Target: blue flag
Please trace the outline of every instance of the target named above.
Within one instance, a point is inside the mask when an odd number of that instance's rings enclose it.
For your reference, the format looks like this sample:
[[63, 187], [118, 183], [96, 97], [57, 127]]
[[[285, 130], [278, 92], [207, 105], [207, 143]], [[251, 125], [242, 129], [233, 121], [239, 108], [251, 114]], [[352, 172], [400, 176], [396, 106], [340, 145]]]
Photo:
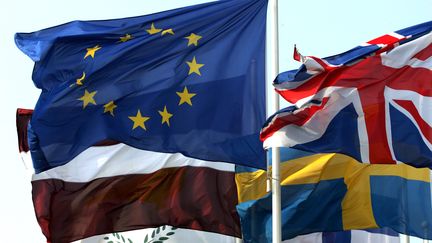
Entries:
[[16, 45], [35, 62], [33, 81], [42, 91], [34, 112], [29, 131], [30, 146], [36, 173], [64, 164], [89, 147], [105, 140], [114, 140], [142, 149], [161, 152], [180, 153], [193, 158], [234, 163], [261, 168], [265, 168], [265, 154], [259, 139], [259, 130], [265, 119], [265, 100], [264, 67], [266, 15], [267, 0], [234, 0], [209, 3], [138, 17], [100, 21], [76, 21], [31, 33], [18, 33], [15, 37]]

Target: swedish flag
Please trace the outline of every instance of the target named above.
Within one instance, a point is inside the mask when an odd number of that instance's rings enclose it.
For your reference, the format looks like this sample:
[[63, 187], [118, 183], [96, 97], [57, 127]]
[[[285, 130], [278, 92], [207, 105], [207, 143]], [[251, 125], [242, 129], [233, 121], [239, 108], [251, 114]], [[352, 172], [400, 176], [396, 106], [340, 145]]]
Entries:
[[[282, 239], [289, 239], [299, 235], [315, 232], [330, 232], [357, 229], [366, 229], [387, 227], [401, 233], [427, 239], [432, 239], [431, 185], [431, 177], [429, 168], [415, 168], [405, 164], [392, 165], [378, 164], [363, 164], [348, 156], [340, 154], [313, 154], [292, 149], [284, 148], [281, 153], [282, 161], [281, 167], [282, 217]], [[235, 176], [238, 186], [240, 204], [236, 207], [241, 219], [242, 231], [245, 242], [271, 242], [271, 204], [271, 194], [267, 194], [265, 188], [266, 171], [255, 170], [240, 172]]]

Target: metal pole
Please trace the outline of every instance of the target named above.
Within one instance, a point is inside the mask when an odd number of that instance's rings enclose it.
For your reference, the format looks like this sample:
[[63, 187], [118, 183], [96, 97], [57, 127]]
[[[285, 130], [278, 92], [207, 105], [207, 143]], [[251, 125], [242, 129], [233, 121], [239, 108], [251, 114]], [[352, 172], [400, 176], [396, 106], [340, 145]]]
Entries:
[[281, 241], [281, 198], [280, 175], [280, 153], [279, 148], [272, 148], [273, 153], [272, 154], [272, 211], [272, 220], [273, 230], [272, 234], [273, 238], [273, 243], [280, 243]]
[[[279, 148], [272, 147], [272, 152], [272, 199], [272, 243], [281, 243], [281, 199], [280, 176], [280, 153]], [[268, 65], [268, 73], [267, 77], [273, 80], [277, 76], [279, 72], [278, 33], [278, 0], [269, 0], [269, 27], [270, 37], [269, 44], [270, 44], [267, 55], [270, 61], [271, 61], [271, 65]], [[280, 109], [279, 104], [279, 95], [276, 93], [274, 93], [274, 110], [277, 111]]]
[[403, 243], [410, 243], [410, 239], [409, 236], [405, 235], [400, 235], [400, 242]]

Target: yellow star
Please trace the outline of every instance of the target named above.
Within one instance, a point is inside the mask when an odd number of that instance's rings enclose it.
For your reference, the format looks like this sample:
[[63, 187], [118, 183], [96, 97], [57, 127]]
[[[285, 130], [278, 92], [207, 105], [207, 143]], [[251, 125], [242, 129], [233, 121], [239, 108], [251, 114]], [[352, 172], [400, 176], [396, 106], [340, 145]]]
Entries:
[[174, 35], [174, 33], [173, 29], [169, 28], [171, 29], [163, 30], [161, 34], [162, 36], [166, 34], [169, 34]]
[[201, 75], [199, 68], [200, 69], [203, 65], [204, 67], [204, 64], [200, 64], [196, 62], [196, 59], [194, 55], [192, 62], [191, 60], [191, 62], [187, 62], [188, 65], [190, 69], [188, 75], [192, 74], [193, 73], [197, 73], [195, 74]]
[[192, 106], [191, 98], [195, 96], [197, 94], [195, 93], [189, 93], [189, 92], [186, 86], [185, 85], [183, 92], [176, 92], [179, 97], [180, 97], [179, 106], [183, 104], [184, 103], [186, 103]]
[[90, 56], [94, 59], [95, 52], [102, 48], [103, 47], [98, 46], [100, 45], [95, 45], [97, 46], [90, 48], [86, 48], [87, 51], [84, 57], [84, 59], [88, 57], [89, 56]]
[[84, 80], [86, 76], [85, 72], [83, 72], [82, 76], [78, 79], [76, 79], [76, 84], [79, 85], [83, 85], [82, 81]]
[[126, 42], [132, 39], [133, 38], [130, 34], [126, 34], [125, 36], [120, 37], [120, 42]]
[[104, 113], [110, 112], [111, 115], [114, 116], [114, 109], [117, 108], [117, 105], [115, 105], [114, 101], [110, 101], [110, 102], [104, 105]]
[[146, 29], [147, 32], [151, 35], [153, 35], [162, 31], [162, 29], [159, 29], [155, 28], [154, 23], [152, 23], [150, 29]]
[[170, 124], [169, 119], [174, 115], [170, 113], [167, 110], [166, 106], [164, 106], [164, 110], [162, 111], [158, 111], [162, 118], [162, 124], [167, 123], [168, 126], [170, 126]]
[[199, 40], [203, 37], [198, 35], [197, 35], [193, 33], [192, 33], [188, 36], [184, 38], [187, 39], [188, 39], [188, 46], [192, 45], [192, 44], [196, 46], [198, 45], [198, 40]]
[[145, 130], [147, 130], [144, 124], [146, 121], [150, 119], [150, 117], [142, 117], [140, 110], [139, 109], [136, 116], [129, 116], [129, 119], [133, 121], [134, 122], [132, 130], [133, 130], [138, 127], [140, 127]]
[[96, 103], [94, 99], [94, 97], [97, 92], [98, 91], [96, 91], [89, 93], [86, 89], [85, 92], [83, 96], [78, 99], [79, 100], [83, 101], [83, 108], [84, 110], [89, 103], [90, 103], [94, 105], [96, 105]]

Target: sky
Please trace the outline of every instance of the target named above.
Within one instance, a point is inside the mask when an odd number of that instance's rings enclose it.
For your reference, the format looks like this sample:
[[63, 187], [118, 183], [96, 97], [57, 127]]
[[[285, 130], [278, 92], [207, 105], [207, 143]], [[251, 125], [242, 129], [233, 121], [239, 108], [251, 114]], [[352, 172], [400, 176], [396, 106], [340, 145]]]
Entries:
[[[17, 0], [2, 2], [0, 10], [0, 81], [2, 85], [0, 99], [1, 105], [0, 130], [4, 140], [0, 141], [2, 153], [2, 172], [0, 176], [0, 233], [2, 242], [29, 242], [33, 243], [46, 242], [35, 219], [32, 205], [30, 176], [19, 156], [15, 122], [16, 108], [33, 108], [40, 93], [31, 80], [33, 62], [16, 48], [13, 37], [16, 32], [30, 32], [75, 20], [89, 20], [117, 18], [143, 15], [184, 6], [207, 2], [203, 0], [166, 0], [162, 1], [148, 0], [124, 0], [120, 1], [106, 0], [79, 0], [69, 1], [47, 0]], [[293, 47], [295, 43], [302, 54], [323, 57], [343, 52], [369, 40], [389, 32], [432, 20], [432, 0], [363, 0], [357, 1], [337, 0], [329, 1], [279, 0], [279, 71], [296, 69], [300, 64], [292, 60]], [[421, 242], [419, 239], [410, 242]]]

